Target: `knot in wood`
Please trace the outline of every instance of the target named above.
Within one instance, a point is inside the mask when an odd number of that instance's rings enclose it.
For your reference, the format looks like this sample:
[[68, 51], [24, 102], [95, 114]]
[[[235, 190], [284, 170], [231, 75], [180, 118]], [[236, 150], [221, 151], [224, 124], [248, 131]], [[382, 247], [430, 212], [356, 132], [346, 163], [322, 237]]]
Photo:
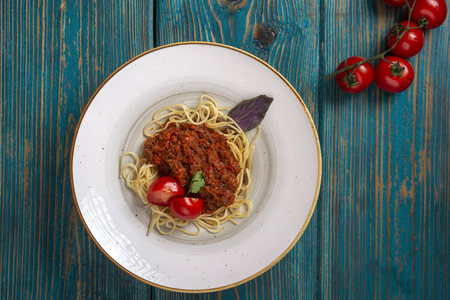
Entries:
[[235, 6], [243, 1], [241, 0], [222, 0], [229, 6]]
[[228, 13], [232, 15], [236, 14], [237, 12], [241, 10], [243, 6], [247, 3], [248, 0], [220, 0], [220, 6]]
[[271, 26], [264, 23], [259, 23], [261, 24], [256, 25], [253, 32], [253, 37], [257, 45], [262, 48], [268, 48], [275, 40], [277, 36], [277, 33], [276, 28]]

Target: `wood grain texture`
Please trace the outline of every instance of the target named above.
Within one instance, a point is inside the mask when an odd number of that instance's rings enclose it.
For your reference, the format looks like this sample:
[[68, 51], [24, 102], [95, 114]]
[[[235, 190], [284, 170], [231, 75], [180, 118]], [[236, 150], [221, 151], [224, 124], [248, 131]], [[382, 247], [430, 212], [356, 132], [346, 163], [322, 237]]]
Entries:
[[[416, 57], [409, 59], [416, 71], [416, 77], [411, 88], [398, 95], [386, 93], [373, 86], [359, 95], [348, 95], [339, 90], [333, 80], [323, 81], [319, 84], [325, 88], [319, 90], [320, 105], [320, 139], [322, 143], [324, 160], [324, 174], [321, 198], [318, 208], [321, 227], [319, 240], [321, 244], [320, 263], [319, 298], [365, 299], [448, 299], [449, 267], [449, 141], [450, 110], [449, 101], [449, 24], [448, 19], [441, 28], [426, 31], [425, 49]], [[355, 55], [369, 57], [387, 48], [387, 33], [393, 23], [403, 20], [405, 15], [401, 8], [388, 7], [383, 1], [323, 1], [323, 19], [322, 24], [324, 51], [321, 57], [321, 75], [329, 74], [345, 58]]]
[[133, 299], [150, 298], [151, 290], [149, 286], [133, 278], [114, 265], [94, 244], [84, 228], [77, 214], [72, 197], [69, 172], [71, 146], [75, 128], [82, 111], [97, 87], [118, 67], [132, 57], [152, 47], [152, 4], [148, 1], [135, 0], [111, 2], [107, 1], [1, 1], [1, 94], [0, 117], [1, 126], [0, 187], [1, 202], [0, 299], [43, 299], [66, 298], [70, 299], [109, 298]]
[[[313, 1], [227, 1], [223, 0], [195, 1], [179, 0], [181, 1], [156, 1], [156, 13], [155, 42], [158, 46], [175, 42], [190, 41], [205, 41], [222, 43], [243, 49], [261, 58], [273, 66], [292, 83], [294, 87], [302, 96], [314, 118], [318, 120], [317, 112], [318, 108], [317, 88], [319, 65], [319, 5]], [[286, 257], [264, 274], [245, 284], [222, 292], [202, 295], [195, 298], [189, 298], [179, 294], [156, 289], [154, 293], [157, 299], [173, 298], [178, 299], [283, 299], [314, 298], [317, 288], [318, 263], [317, 214], [314, 214], [310, 224], [298, 243]], [[259, 29], [277, 33], [274, 42], [269, 44], [257, 39]]]

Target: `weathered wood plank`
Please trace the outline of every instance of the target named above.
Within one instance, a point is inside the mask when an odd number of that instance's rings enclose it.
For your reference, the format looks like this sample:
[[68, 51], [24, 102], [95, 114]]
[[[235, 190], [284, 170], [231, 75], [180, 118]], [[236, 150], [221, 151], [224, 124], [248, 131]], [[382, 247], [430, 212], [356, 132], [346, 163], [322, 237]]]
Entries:
[[[359, 299], [363, 298], [388, 299], [425, 298], [446, 299], [450, 297], [448, 290], [449, 274], [449, 173], [449, 83], [449, 24], [448, 19], [442, 27], [426, 32], [425, 46], [419, 56], [409, 59], [416, 71], [416, 77], [412, 87], [401, 94], [391, 95], [372, 86], [360, 95], [348, 95], [339, 90], [333, 80], [321, 81], [320, 131], [324, 160], [324, 175], [322, 189], [322, 199], [319, 203], [320, 219], [320, 264], [319, 297], [328, 298]], [[331, 73], [338, 64], [347, 57], [355, 55], [367, 57], [386, 49], [387, 33], [392, 24], [402, 20], [404, 16], [401, 10], [386, 6], [383, 1], [358, 2], [354, 1], [323, 1], [322, 27], [324, 47], [321, 75]]]
[[[156, 46], [183, 41], [207, 41], [228, 44], [247, 51], [263, 59], [280, 71], [293, 85], [304, 99], [314, 118], [318, 120], [318, 105], [317, 88], [319, 64], [319, 4], [313, 1], [231, 1], [221, 0], [197, 1], [174, 0], [156, 2]], [[156, 299], [164, 299], [174, 297], [174, 299], [214, 299], [218, 297], [225, 299], [265, 299], [314, 298], [317, 287], [317, 213], [315, 213], [306, 231], [298, 243], [283, 260], [261, 276], [243, 285], [218, 293], [190, 296], [155, 289]], [[261, 37], [265, 32], [269, 35], [276, 31], [276, 37], [271, 44], [254, 37]]]
[[78, 119], [88, 100], [104, 79], [118, 67], [132, 57], [152, 47], [152, 2], [143, 0], [112, 1], [4, 1], [0, 2], [1, 18], [1, 71], [0, 140], [2, 152], [0, 157], [1, 239], [0, 257], [1, 273], [0, 298], [5, 299], [99, 298], [103, 297], [120, 298], [149, 298], [152, 294], [149, 286], [133, 278], [114, 265], [92, 242], [76, 213], [71, 192], [69, 172], [71, 144]]

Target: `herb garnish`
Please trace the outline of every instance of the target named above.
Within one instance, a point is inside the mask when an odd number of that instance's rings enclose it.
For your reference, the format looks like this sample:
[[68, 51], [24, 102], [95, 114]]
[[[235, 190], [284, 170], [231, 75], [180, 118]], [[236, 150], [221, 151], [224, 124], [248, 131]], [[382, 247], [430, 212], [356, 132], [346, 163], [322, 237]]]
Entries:
[[203, 176], [202, 175], [202, 171], [197, 171], [193, 177], [190, 184], [189, 190], [187, 194], [192, 193], [198, 193], [205, 185], [205, 180]]
[[273, 100], [274, 99], [265, 95], [260, 95], [254, 98], [242, 101], [229, 111], [228, 116], [232, 118], [239, 126], [244, 132], [248, 131], [260, 125], [266, 114]]

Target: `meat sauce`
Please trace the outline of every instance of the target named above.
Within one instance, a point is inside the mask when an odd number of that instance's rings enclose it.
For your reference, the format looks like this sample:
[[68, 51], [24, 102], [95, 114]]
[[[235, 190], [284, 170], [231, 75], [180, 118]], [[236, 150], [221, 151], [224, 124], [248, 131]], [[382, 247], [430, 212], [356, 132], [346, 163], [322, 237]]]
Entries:
[[203, 213], [211, 213], [223, 206], [227, 206], [234, 203], [235, 194], [239, 184], [237, 177], [241, 169], [230, 148], [225, 137], [213, 130], [208, 128], [204, 125], [180, 124], [176, 126], [172, 123], [164, 130], [155, 136], [147, 139], [145, 143], [145, 156], [147, 160], [157, 165], [159, 176], [171, 176], [178, 180], [185, 188], [187, 192], [192, 178], [197, 171], [202, 171], [202, 175], [205, 179], [205, 186], [194, 196], [204, 199], [205, 203]]

